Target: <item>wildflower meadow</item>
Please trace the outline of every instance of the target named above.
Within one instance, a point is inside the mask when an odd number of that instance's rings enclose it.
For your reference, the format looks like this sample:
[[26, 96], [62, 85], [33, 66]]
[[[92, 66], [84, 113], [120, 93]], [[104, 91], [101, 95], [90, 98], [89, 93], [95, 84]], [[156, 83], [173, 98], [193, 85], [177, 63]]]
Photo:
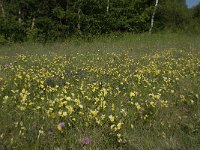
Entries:
[[18, 53], [15, 55], [0, 55], [0, 107], [1, 111], [0, 116], [0, 149], [106, 149], [177, 149], [198, 149], [200, 146], [200, 84], [200, 55], [199, 51], [185, 50], [172, 48], [168, 48], [163, 50], [157, 51], [137, 57], [131, 56], [127, 50], [120, 53], [107, 51], [102, 54], [100, 50], [93, 53], [85, 51], [80, 51], [76, 53], [59, 55], [59, 53], [53, 52], [45, 54]]

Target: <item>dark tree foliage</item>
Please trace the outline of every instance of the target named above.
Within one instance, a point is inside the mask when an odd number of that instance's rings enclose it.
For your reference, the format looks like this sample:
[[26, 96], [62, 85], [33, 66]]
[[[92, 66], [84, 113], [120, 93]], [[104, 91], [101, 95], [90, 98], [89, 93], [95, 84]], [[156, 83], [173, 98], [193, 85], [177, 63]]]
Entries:
[[[137, 33], [146, 32], [149, 30], [151, 17], [155, 2], [155, 0], [79, 0], [0, 0], [0, 37], [7, 40], [16, 41], [32, 40], [45, 41], [63, 39], [73, 35], [85, 36], [90, 35], [90, 36], [114, 32], [130, 32]], [[162, 0], [159, 5], [159, 9], [156, 15], [156, 29], [162, 29], [168, 27], [181, 27], [187, 20], [188, 9], [184, 0]], [[199, 15], [197, 9], [193, 16]]]
[[183, 27], [189, 20], [189, 11], [186, 4], [185, 0], [162, 0], [159, 5], [158, 8], [158, 12], [156, 16], [157, 29], [158, 28], [170, 28], [175, 29], [179, 28], [179, 29]]
[[193, 18], [198, 19], [200, 20], [200, 2], [198, 5], [192, 8], [192, 10]]

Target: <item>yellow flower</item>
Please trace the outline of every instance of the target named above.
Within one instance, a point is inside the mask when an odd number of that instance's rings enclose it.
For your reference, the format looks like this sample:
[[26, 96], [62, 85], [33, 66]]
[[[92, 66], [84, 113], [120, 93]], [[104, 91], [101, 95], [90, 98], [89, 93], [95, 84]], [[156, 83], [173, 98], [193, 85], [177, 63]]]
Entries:
[[134, 125], [132, 123], [131, 126], [132, 130], [134, 127]]
[[113, 117], [115, 116], [109, 115], [109, 118], [111, 122], [114, 122], [115, 118]]
[[62, 116], [67, 116], [67, 112], [63, 112]]
[[114, 111], [115, 109], [115, 105], [113, 103], [112, 106], [111, 110]]
[[95, 116], [99, 113], [98, 112], [95, 108], [94, 112], [92, 109], [90, 112], [93, 116]]
[[65, 127], [65, 124], [66, 123], [62, 122], [57, 125], [57, 129], [62, 132], [63, 132], [63, 128]]
[[130, 92], [130, 96], [129, 94], [130, 98], [137, 96], [138, 93], [136, 92]]
[[135, 105], [138, 111], [139, 110], [141, 109], [141, 108], [140, 104], [137, 102], [136, 101]]
[[103, 95], [106, 96], [107, 95], [107, 91], [104, 87], [103, 89]]
[[79, 108], [83, 109], [83, 104], [82, 106], [80, 103]]
[[110, 128], [111, 128], [111, 131], [115, 126], [115, 124], [112, 124]]
[[153, 108], [154, 107], [156, 106], [156, 103], [151, 101], [150, 104]]
[[120, 122], [118, 123], [116, 128], [118, 129], [116, 130], [120, 130], [123, 124], [124, 123]]

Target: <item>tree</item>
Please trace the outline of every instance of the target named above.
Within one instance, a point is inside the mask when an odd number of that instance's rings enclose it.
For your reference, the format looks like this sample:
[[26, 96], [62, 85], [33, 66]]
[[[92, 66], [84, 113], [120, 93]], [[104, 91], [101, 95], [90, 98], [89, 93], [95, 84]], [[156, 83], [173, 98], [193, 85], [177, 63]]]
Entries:
[[3, 5], [3, 1], [1, 0], [0, 1], [0, 5], [2, 16], [5, 17], [5, 13]]
[[[173, 29], [182, 27], [188, 19], [188, 10], [185, 3], [185, 0], [164, 0], [160, 1], [158, 6], [158, 0], [16, 0], [0, 0], [0, 33], [5, 38], [23, 41], [28, 37], [44, 41], [62, 39], [72, 35], [77, 34], [84, 36], [102, 34], [114, 32], [131, 32], [138, 33], [147, 32], [151, 33], [154, 30], [160, 30], [166, 28], [173, 28]], [[196, 12], [194, 16], [198, 16]], [[151, 21], [151, 26], [148, 25]]]
[[193, 18], [200, 19], [200, 2], [198, 5], [192, 8], [192, 14]]
[[159, 2], [159, 5], [157, 11], [157, 15], [155, 16], [157, 28], [164, 29], [179, 29], [183, 28], [186, 23], [188, 22], [189, 18], [189, 11], [186, 5], [186, 4], [185, 0], [175, 0], [177, 1], [171, 0], [163, 0]]
[[110, 0], [107, 0], [107, 3], [106, 12], [109, 13], [110, 4]]
[[151, 20], [151, 25], [149, 30], [149, 34], [153, 33], [152, 32], [152, 31], [154, 24], [154, 19], [156, 11], [158, 4], [159, 1], [157, 0], [156, 1], [153, 12]]

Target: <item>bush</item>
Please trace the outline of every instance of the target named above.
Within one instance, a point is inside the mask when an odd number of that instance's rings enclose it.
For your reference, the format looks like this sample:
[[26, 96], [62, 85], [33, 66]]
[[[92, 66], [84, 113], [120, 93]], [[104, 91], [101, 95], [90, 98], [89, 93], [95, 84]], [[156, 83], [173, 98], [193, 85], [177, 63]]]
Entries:
[[192, 21], [187, 25], [186, 25], [184, 29], [185, 31], [185, 32], [193, 34], [200, 34], [200, 20], [198, 19], [193, 19], [193, 21]]
[[7, 43], [7, 40], [3, 37], [5, 36], [0, 35], [0, 45], [3, 45]]
[[6, 40], [10, 40], [16, 42], [21, 42], [25, 40], [26, 38], [26, 32], [25, 23], [21, 22], [21, 23], [17, 21], [15, 17], [7, 17], [5, 18], [0, 18], [0, 32]]

